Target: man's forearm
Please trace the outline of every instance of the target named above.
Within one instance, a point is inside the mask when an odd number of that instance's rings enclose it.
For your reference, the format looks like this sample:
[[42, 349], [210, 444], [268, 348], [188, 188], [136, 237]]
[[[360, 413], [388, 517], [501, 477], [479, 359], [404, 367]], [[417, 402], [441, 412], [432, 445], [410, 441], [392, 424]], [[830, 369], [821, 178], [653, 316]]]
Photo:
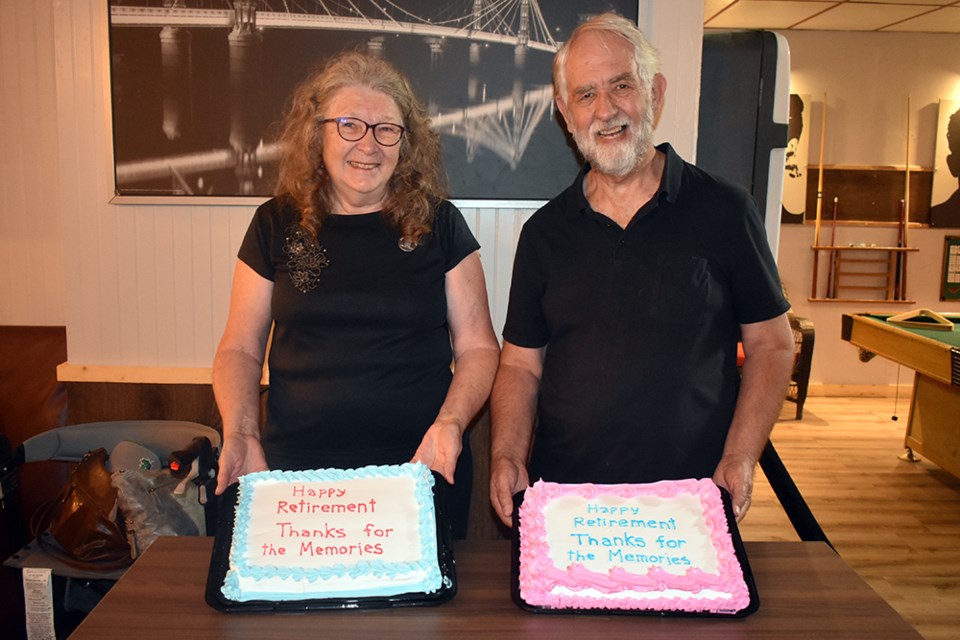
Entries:
[[793, 363], [793, 348], [763, 351], [746, 358], [743, 365], [741, 386], [733, 418], [724, 449], [724, 456], [744, 456], [756, 461], [765, 447], [778, 416], [784, 399]]
[[507, 364], [502, 364], [497, 373], [491, 398], [491, 458], [495, 465], [498, 460], [506, 460], [525, 466], [529, 454], [536, 412], [539, 380], [527, 370]]

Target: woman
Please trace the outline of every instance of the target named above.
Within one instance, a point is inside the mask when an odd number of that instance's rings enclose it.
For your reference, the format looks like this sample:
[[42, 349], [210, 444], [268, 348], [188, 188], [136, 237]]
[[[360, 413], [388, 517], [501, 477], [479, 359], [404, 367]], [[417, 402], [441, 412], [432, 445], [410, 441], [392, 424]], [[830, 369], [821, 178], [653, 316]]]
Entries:
[[[342, 468], [420, 460], [454, 485], [446, 507], [456, 537], [464, 536], [472, 475], [468, 449], [458, 465], [467, 426], [488, 397], [500, 352], [491, 324], [478, 246], [457, 209], [446, 200], [439, 139], [405, 79], [388, 62], [356, 52], [338, 55], [296, 89], [280, 137], [282, 155], [276, 197], [259, 207], [239, 251], [227, 324], [214, 361], [213, 383], [224, 431], [217, 494], [246, 473], [268, 469]], [[268, 416], [261, 435], [258, 395], [270, 327]]]

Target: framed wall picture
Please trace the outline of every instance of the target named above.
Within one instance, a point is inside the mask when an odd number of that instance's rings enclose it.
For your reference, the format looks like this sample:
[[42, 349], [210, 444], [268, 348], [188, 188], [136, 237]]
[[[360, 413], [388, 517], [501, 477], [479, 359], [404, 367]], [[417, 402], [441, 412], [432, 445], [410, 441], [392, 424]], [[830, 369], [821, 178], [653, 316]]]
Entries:
[[809, 126], [805, 126], [809, 118], [811, 101], [809, 94], [800, 94], [790, 93], [788, 138], [783, 188], [781, 221], [785, 223], [803, 223], [804, 219], [808, 166]]
[[960, 300], [960, 236], [946, 236], [944, 239], [944, 245], [942, 278], [940, 292], [940, 301], [955, 300]]
[[373, 0], [310, 2], [259, 0], [109, 0], [113, 129], [116, 195], [123, 196], [270, 196], [277, 169], [276, 129], [291, 90], [323, 59], [345, 49], [361, 49], [386, 58], [406, 74], [441, 135], [453, 199], [547, 200], [571, 183], [579, 167], [552, 101], [552, 61], [557, 47], [584, 18], [612, 9], [636, 21], [638, 0], [500, 0], [496, 2], [468, 0], [392, 0], [386, 3]]
[[939, 104], [935, 161], [929, 222], [931, 227], [948, 228], [960, 228], [960, 100], [940, 99]]

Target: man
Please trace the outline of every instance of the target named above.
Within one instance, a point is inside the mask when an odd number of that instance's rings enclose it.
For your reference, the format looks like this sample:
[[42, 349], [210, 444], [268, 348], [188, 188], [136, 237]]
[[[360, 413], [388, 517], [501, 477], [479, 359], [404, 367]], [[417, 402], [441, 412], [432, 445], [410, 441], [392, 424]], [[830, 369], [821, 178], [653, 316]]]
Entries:
[[[931, 207], [929, 221], [931, 227], [938, 228], [955, 228], [960, 227], [960, 187], [945, 200]], [[946, 158], [947, 167], [951, 175], [960, 182], [960, 145], [960, 109], [951, 115], [948, 124], [946, 136], [950, 153]]]
[[[558, 53], [553, 66], [557, 107], [586, 162], [574, 184], [536, 213], [523, 227], [517, 250], [501, 359], [492, 397], [491, 502], [502, 520], [510, 525], [513, 495], [538, 478], [560, 482], [631, 483], [708, 476], [731, 492], [735, 515], [741, 519], [749, 506], [755, 466], [782, 404], [793, 357], [792, 335], [785, 314], [788, 308], [755, 204], [745, 190], [720, 181], [683, 162], [667, 143], [654, 149], [651, 138], [664, 104], [666, 81], [659, 71], [658, 55], [635, 25], [616, 14], [604, 14], [578, 27]], [[741, 381], [735, 364], [738, 338], [746, 352]]]

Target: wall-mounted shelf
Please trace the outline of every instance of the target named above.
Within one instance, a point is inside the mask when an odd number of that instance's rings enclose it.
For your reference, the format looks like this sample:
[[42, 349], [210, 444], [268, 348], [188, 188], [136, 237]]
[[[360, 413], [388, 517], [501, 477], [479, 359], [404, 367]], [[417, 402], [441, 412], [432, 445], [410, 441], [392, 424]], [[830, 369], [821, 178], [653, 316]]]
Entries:
[[[814, 253], [813, 286], [810, 301], [821, 302], [890, 302], [912, 304], [913, 300], [907, 299], [906, 290], [907, 257], [909, 252], [918, 251], [917, 247], [865, 245], [821, 245], [811, 247]], [[829, 270], [827, 276], [825, 296], [820, 297], [818, 287], [817, 266], [823, 251], [829, 252], [828, 261]], [[873, 292], [875, 297], [866, 297], [867, 292]]]
[[[837, 196], [842, 206], [838, 213], [838, 219], [843, 222], [885, 223], [894, 226], [900, 224], [900, 202], [904, 197], [905, 180], [909, 179], [911, 195], [909, 219], [912, 223], [928, 224], [934, 168], [911, 165], [907, 179], [905, 166], [855, 165], [827, 165], [823, 167], [822, 203], [827, 209], [824, 222], [829, 223], [830, 215], [829, 206]], [[820, 173], [818, 165], [808, 165], [805, 202], [806, 221], [814, 223]]]
[[[835, 176], [828, 184], [824, 179], [828, 169], [823, 162], [823, 124], [821, 128], [820, 161], [815, 182], [807, 177], [807, 201], [815, 212], [811, 301], [879, 302], [913, 304], [906, 296], [908, 254], [919, 249], [909, 246], [910, 221], [922, 212], [912, 210], [917, 207], [929, 210], [924, 204], [930, 201], [929, 190], [925, 196], [911, 200], [911, 191], [922, 185], [912, 185], [922, 174], [924, 186], [932, 181], [932, 171], [918, 170], [910, 166], [910, 95], [907, 95], [906, 150], [904, 168], [851, 167], [846, 170], [830, 169]], [[891, 246], [862, 243], [838, 244], [836, 238], [838, 220], [858, 219], [877, 222], [896, 222], [897, 238]], [[832, 226], [830, 243], [822, 246], [820, 237], [824, 204], [832, 202]], [[823, 251], [829, 252], [825, 297], [819, 295], [818, 268]], [[833, 193], [825, 194], [825, 185], [832, 185]], [[866, 212], [896, 215], [867, 216]]]

